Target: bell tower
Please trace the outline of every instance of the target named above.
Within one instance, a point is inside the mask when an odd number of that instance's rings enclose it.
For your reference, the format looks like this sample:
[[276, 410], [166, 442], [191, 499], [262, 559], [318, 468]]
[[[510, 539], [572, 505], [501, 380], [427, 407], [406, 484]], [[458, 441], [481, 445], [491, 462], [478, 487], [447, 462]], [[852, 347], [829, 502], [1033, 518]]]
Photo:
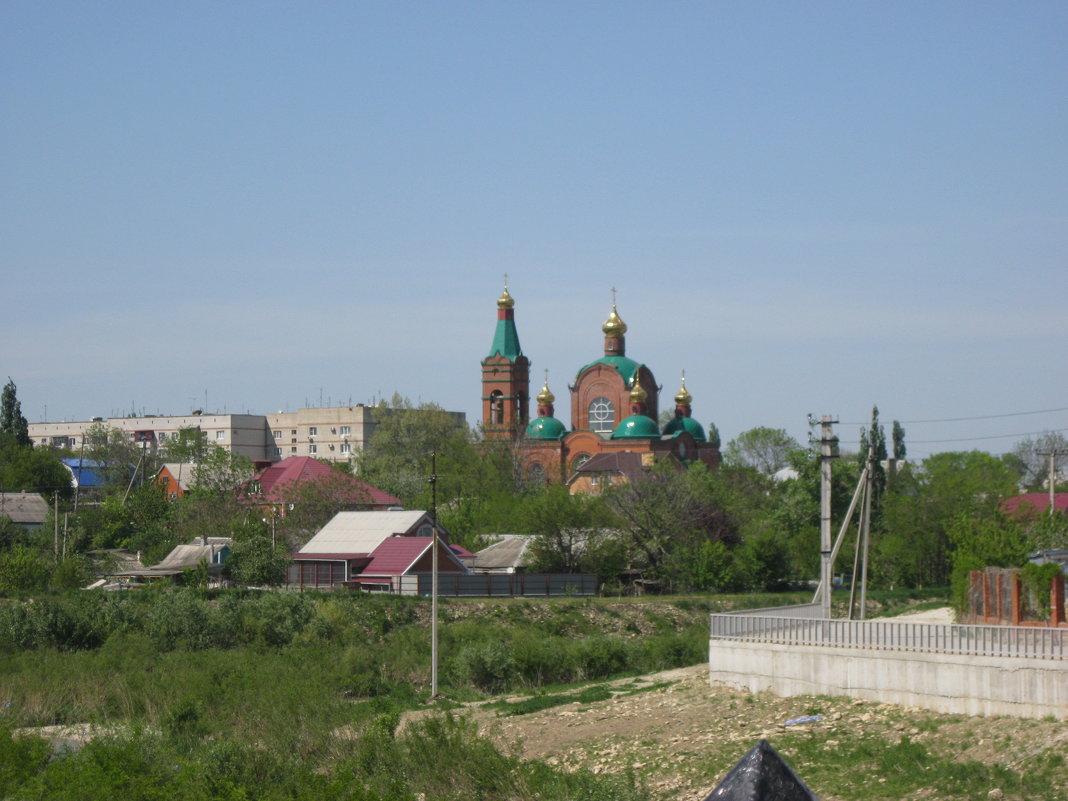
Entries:
[[489, 354], [482, 361], [482, 420], [485, 436], [491, 438], [519, 438], [529, 422], [529, 360], [522, 354], [514, 319], [514, 300], [509, 293], [506, 276], [504, 291], [497, 301], [498, 310], [496, 330]]

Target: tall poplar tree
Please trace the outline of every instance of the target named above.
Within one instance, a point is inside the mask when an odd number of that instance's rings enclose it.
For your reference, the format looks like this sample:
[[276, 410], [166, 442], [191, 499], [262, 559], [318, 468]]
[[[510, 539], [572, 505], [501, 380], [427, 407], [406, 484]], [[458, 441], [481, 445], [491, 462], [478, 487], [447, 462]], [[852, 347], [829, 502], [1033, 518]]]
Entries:
[[28, 431], [28, 422], [21, 412], [21, 406], [17, 396], [16, 386], [10, 376], [7, 384], [4, 386], [0, 400], [0, 432], [12, 435], [19, 446], [28, 446], [32, 444]]

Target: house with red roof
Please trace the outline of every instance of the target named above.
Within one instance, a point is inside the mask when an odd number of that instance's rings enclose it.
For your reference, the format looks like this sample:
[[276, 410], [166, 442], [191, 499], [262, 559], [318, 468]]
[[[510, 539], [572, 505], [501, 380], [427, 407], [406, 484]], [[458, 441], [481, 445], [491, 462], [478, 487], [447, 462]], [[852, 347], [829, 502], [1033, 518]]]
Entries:
[[[424, 511], [353, 511], [339, 513], [295, 554], [287, 574], [287, 586], [294, 588], [324, 589], [344, 586], [375, 591], [402, 592], [402, 577], [431, 576], [434, 523]], [[448, 543], [447, 532], [438, 524], [438, 564], [440, 573], [469, 574], [461, 556]], [[415, 587], [421, 586], [421, 582], [415, 577]]]
[[306, 456], [293, 456], [261, 469], [245, 487], [245, 496], [250, 503], [275, 509], [281, 517], [299, 500], [302, 488], [335, 502], [339, 507], [354, 510], [385, 510], [402, 505], [400, 499], [340, 471], [325, 462]]
[[[1001, 505], [1001, 510], [1005, 515], [1020, 520], [1026, 520], [1031, 519], [1040, 514], [1048, 514], [1050, 505], [1050, 497], [1049, 492], [1043, 493], [1029, 493], [1016, 496], [1004, 500]], [[1054, 496], [1054, 511], [1062, 514], [1068, 512], [1068, 492], [1056, 492]]]

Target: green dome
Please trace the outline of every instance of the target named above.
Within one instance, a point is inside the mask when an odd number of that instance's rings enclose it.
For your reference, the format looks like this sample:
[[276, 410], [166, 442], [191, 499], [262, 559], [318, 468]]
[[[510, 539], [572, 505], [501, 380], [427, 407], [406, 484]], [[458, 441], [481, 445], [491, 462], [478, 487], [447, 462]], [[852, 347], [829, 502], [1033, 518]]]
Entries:
[[560, 439], [567, 433], [564, 424], [554, 417], [546, 417], [537, 417], [529, 423], [526, 432], [526, 437], [533, 439], [555, 440]]
[[682, 417], [676, 416], [669, 421], [664, 428], [662, 433], [666, 436], [674, 436], [684, 431], [690, 434], [695, 441], [702, 443], [707, 441], [706, 435], [702, 427], [697, 421], [690, 417]]
[[585, 371], [597, 364], [604, 364], [614, 368], [621, 376], [626, 386], [631, 386], [638, 371], [643, 365], [625, 356], [606, 355], [582, 367], [578, 372], [577, 376], [581, 376]]
[[656, 422], [646, 415], [635, 414], [627, 417], [621, 421], [611, 436], [612, 439], [640, 438], [659, 438], [660, 432]]

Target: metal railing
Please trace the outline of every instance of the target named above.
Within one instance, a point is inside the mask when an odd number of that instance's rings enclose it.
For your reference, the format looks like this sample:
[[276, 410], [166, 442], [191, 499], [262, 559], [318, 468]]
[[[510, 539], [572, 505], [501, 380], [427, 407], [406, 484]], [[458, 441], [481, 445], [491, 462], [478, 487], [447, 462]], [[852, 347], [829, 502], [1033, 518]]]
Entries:
[[1050, 659], [1068, 659], [1068, 629], [1035, 627], [964, 625], [878, 620], [830, 620], [766, 615], [761, 613], [711, 614], [711, 638], [792, 645], [972, 655], [995, 657], [1024, 657]]

